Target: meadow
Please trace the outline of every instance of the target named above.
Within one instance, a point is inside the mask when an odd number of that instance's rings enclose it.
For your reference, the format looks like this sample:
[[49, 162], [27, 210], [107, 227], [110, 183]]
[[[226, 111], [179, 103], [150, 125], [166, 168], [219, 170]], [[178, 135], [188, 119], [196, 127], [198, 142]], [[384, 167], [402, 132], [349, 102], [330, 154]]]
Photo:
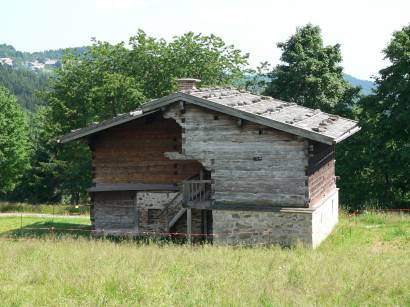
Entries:
[[18, 213], [22, 212], [27, 213], [50, 214], [67, 215], [89, 215], [90, 206], [86, 205], [78, 205], [78, 206], [59, 204], [46, 205], [38, 204], [34, 205], [25, 203], [16, 203], [0, 202], [0, 213]]
[[[306, 249], [300, 246], [292, 248], [268, 247], [234, 247], [206, 245], [183, 245], [161, 242], [142, 243], [133, 241], [116, 241], [100, 238], [89, 238], [85, 230], [82, 236], [75, 231], [67, 231], [63, 229], [89, 229], [88, 218], [60, 218], [50, 219], [31, 217], [0, 217], [0, 300], [2, 306], [257, 306], [353, 306], [366, 305], [389, 306], [410, 306], [410, 215], [368, 212], [360, 215], [349, 216], [343, 213], [339, 224], [331, 236], [316, 250]], [[57, 233], [41, 232], [42, 228], [54, 227]], [[40, 228], [37, 232], [32, 228]]]

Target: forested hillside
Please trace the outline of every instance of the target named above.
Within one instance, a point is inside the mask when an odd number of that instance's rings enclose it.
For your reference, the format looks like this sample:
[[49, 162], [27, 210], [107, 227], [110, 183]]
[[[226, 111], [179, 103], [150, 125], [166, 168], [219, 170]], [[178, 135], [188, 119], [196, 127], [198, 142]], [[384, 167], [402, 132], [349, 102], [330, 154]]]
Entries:
[[47, 59], [62, 59], [64, 55], [67, 51], [76, 55], [80, 55], [84, 53], [87, 47], [62, 48], [61, 49], [40, 51], [38, 52], [24, 52], [16, 50], [13, 46], [5, 44], [0, 44], [0, 58], [5, 57], [13, 58], [18, 64], [22, 64], [26, 62], [38, 60], [39, 61], [44, 61]]
[[6, 65], [0, 65], [0, 85], [10, 90], [17, 98], [18, 103], [27, 110], [31, 111], [35, 111], [38, 106], [44, 104], [44, 100], [39, 97], [38, 93], [44, 90], [48, 84], [49, 74], [40, 72], [34, 72], [25, 68], [17, 67], [16, 68]]
[[[37, 107], [44, 104], [44, 100], [40, 97], [39, 93], [45, 90], [48, 84], [49, 77], [54, 74], [54, 70], [59, 67], [64, 55], [69, 53], [75, 56], [81, 56], [87, 49], [87, 47], [83, 47], [32, 52], [34, 53], [17, 51], [12, 45], [0, 44], [0, 58], [9, 60], [8, 64], [4, 63], [0, 65], [0, 84], [12, 92], [17, 98], [17, 102], [25, 109], [29, 111], [35, 111]], [[39, 65], [47, 63], [47, 61], [51, 61], [52, 65], [48, 65], [46, 69], [39, 69]], [[33, 63], [35, 64], [40, 63], [36, 67]]]
[[375, 89], [375, 83], [373, 82], [372, 81], [359, 79], [355, 77], [348, 74], [344, 74], [344, 79], [354, 86], [357, 86], [361, 88], [361, 90], [362, 94], [367, 95], [371, 94], [373, 89]]

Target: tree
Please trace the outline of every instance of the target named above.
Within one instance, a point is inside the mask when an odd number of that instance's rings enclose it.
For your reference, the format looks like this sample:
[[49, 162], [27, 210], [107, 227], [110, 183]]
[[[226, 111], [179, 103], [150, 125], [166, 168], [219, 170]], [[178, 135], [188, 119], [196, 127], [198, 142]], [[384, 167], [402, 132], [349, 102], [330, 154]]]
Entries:
[[0, 193], [4, 193], [12, 190], [25, 170], [28, 168], [28, 137], [26, 119], [24, 113], [18, 105], [16, 99], [8, 90], [3, 87], [0, 87], [0, 171]]
[[283, 64], [278, 65], [273, 69], [269, 75], [271, 81], [265, 90], [265, 94], [287, 101], [294, 102], [304, 106], [330, 112], [335, 112], [341, 115], [349, 113], [353, 103], [358, 96], [359, 88], [353, 88], [343, 77], [343, 69], [340, 65], [342, 58], [340, 49], [340, 45], [330, 46], [323, 46], [320, 27], [309, 24], [305, 26], [297, 29], [296, 33], [290, 37], [287, 41], [278, 43], [278, 47], [282, 50], [281, 60]]
[[39, 143], [32, 158], [36, 176], [27, 179], [29, 184], [24, 187], [31, 200], [33, 196], [27, 187], [40, 187], [51, 200], [61, 197], [69, 197], [72, 203], [77, 203], [84, 194], [85, 188], [91, 185], [91, 155], [86, 145], [81, 142], [74, 142], [58, 147], [56, 141], [59, 136], [72, 130], [86, 126], [138, 108], [141, 103], [149, 99], [169, 94], [176, 89], [175, 78], [188, 76], [203, 79], [203, 85], [227, 85], [242, 74], [242, 68], [247, 62], [247, 56], [232, 46], [228, 46], [219, 38], [213, 35], [207, 36], [188, 33], [180, 37], [175, 37], [171, 42], [147, 36], [143, 31], [139, 31], [136, 36], [130, 38], [130, 49], [125, 48], [123, 43], [114, 45], [104, 42], [93, 40], [93, 45], [82, 53], [68, 55], [64, 58], [62, 68], [55, 70], [55, 76], [50, 78], [50, 88], [43, 96], [48, 105], [40, 119], [44, 124], [38, 126], [37, 134]]
[[139, 30], [137, 34], [130, 38], [130, 43], [131, 49], [127, 63], [131, 75], [138, 79], [142, 86], [144, 95], [149, 98], [156, 98], [169, 94], [176, 89], [175, 78], [190, 77], [200, 79], [202, 86], [228, 85], [243, 75], [243, 69], [247, 64], [248, 54], [244, 54], [232, 45], [226, 45], [222, 39], [214, 35], [206, 36], [189, 32], [179, 37], [175, 37], [169, 43], [162, 39], [156, 39], [147, 35], [144, 31]]

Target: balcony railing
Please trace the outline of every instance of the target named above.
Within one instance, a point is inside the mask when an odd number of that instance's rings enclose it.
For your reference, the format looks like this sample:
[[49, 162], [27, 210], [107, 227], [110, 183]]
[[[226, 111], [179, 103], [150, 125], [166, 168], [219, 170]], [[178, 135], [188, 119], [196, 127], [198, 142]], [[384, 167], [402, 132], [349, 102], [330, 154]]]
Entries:
[[183, 182], [183, 203], [184, 207], [191, 207], [195, 208], [206, 207], [210, 205], [212, 192], [212, 180], [188, 180]]

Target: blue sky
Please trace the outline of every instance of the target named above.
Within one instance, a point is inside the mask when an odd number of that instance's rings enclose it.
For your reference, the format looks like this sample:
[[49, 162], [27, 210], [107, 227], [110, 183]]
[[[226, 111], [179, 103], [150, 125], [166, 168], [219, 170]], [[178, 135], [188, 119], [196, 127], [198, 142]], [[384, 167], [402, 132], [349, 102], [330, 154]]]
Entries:
[[88, 45], [91, 37], [112, 42], [126, 41], [140, 28], [153, 36], [168, 39], [188, 31], [200, 32], [206, 34], [213, 33], [221, 37], [227, 42], [251, 54], [250, 63], [252, 67], [263, 61], [268, 61], [274, 64], [279, 62], [280, 51], [276, 47], [276, 43], [289, 37], [297, 27], [309, 22], [321, 26], [326, 44], [342, 43], [345, 71], [359, 78], [368, 79], [387, 64], [383, 61], [381, 51], [389, 41], [393, 32], [410, 23], [410, 0], [347, 0], [343, 1], [329, 0], [210, 0], [202, 1], [190, 0], [0, 0], [0, 43], [13, 44], [18, 50], [31, 51]]

